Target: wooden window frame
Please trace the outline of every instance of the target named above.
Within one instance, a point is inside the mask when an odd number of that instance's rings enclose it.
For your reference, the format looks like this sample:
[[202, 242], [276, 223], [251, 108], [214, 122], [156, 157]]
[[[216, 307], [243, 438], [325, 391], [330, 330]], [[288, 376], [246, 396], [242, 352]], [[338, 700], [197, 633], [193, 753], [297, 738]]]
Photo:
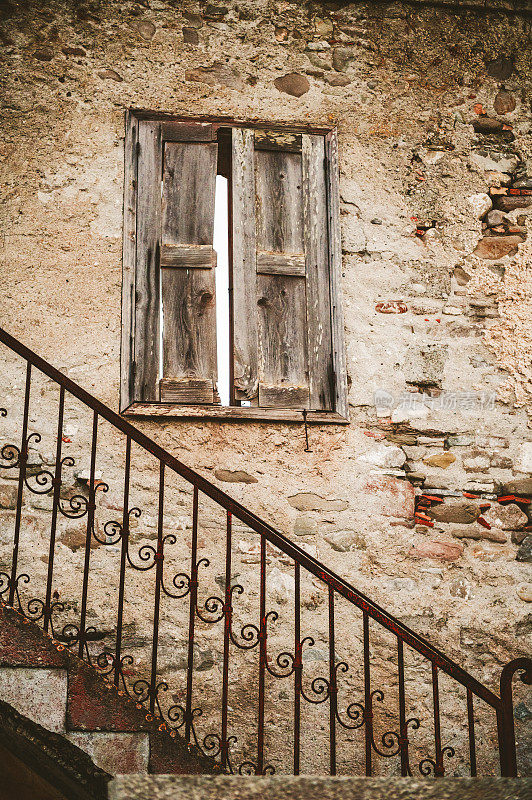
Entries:
[[[224, 421], [279, 422], [327, 424], [348, 424], [347, 378], [341, 291], [342, 257], [340, 231], [338, 144], [336, 128], [296, 124], [274, 124], [256, 120], [252, 122], [219, 116], [182, 116], [139, 110], [127, 110], [125, 118], [123, 250], [120, 379], [120, 408], [123, 416], [156, 419], [207, 419]], [[191, 405], [163, 402], [143, 402], [134, 399], [134, 338], [133, 329], [136, 295], [137, 202], [138, 126], [140, 120], [191, 123], [211, 123], [221, 127], [261, 129], [274, 132], [315, 134], [325, 136], [325, 169], [327, 184], [327, 204], [330, 296], [331, 304], [332, 357], [335, 391], [335, 411], [313, 410], [303, 411], [293, 408], [270, 408], [247, 406]]]

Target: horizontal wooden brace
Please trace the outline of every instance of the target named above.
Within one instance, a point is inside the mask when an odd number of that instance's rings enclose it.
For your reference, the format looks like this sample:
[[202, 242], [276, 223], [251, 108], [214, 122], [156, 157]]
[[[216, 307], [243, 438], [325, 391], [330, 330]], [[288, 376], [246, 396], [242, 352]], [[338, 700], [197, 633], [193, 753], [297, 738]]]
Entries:
[[306, 277], [306, 268], [305, 253], [290, 254], [260, 251], [258, 251], [256, 261], [256, 273], [264, 274], [302, 277]]
[[280, 150], [286, 152], [301, 152], [302, 146], [302, 138], [301, 134], [288, 133], [284, 131], [266, 130], [256, 130], [254, 134], [254, 146], [256, 150]]
[[195, 142], [216, 141], [216, 133], [213, 125], [207, 122], [185, 122], [170, 121], [166, 122], [162, 122], [162, 139], [166, 142]]
[[218, 256], [211, 245], [169, 245], [163, 243], [161, 249], [160, 266], [166, 268], [172, 268], [187, 269], [191, 268], [202, 269], [210, 269], [216, 266]]
[[135, 119], [146, 120], [195, 123], [200, 122], [210, 122], [215, 130], [221, 127], [232, 127], [258, 129], [268, 131], [317, 134], [325, 136], [335, 128], [329, 122], [322, 124], [303, 123], [299, 120], [295, 121], [284, 121], [280, 123], [274, 123], [266, 119], [260, 120], [255, 118], [253, 121], [228, 115], [220, 116], [204, 114], [192, 117], [147, 109], [133, 108], [129, 112]]
[[187, 377], [181, 378], [164, 378], [159, 381], [160, 399], [163, 402], [188, 404], [189, 403], [208, 403], [212, 404], [214, 400], [213, 380]]
[[310, 404], [310, 396], [309, 387], [288, 385], [271, 385], [259, 383], [259, 406], [269, 408], [269, 407], [280, 408], [307, 408]]

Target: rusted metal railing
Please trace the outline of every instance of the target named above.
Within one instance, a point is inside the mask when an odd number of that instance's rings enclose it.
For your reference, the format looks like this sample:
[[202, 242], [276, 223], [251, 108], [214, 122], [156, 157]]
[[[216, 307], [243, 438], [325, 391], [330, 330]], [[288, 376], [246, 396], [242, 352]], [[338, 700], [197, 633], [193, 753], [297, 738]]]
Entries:
[[[0, 342], [25, 361], [24, 401], [20, 445], [6, 444], [1, 448], [1, 467], [18, 471], [11, 564], [0, 576], [0, 598], [32, 620], [40, 620], [45, 631], [92, 663], [107, 679], [184, 737], [190, 745], [217, 759], [221, 770], [246, 774], [266, 774], [273, 771], [267, 715], [269, 687], [273, 679], [291, 679], [293, 703], [276, 704], [276, 713], [287, 717], [290, 734], [290, 772], [301, 772], [304, 739], [315, 734], [306, 730], [304, 708], [323, 708], [329, 774], [337, 774], [339, 737], [345, 731], [352, 737], [361, 729], [360, 765], [367, 776], [378, 773], [381, 760], [396, 757], [397, 769], [404, 776], [415, 774], [412, 762], [413, 737], [425, 721], [407, 714], [406, 654], [413, 650], [429, 669], [432, 715], [428, 721], [430, 749], [418, 760], [415, 769], [424, 775], [442, 776], [456, 750], [443, 739], [441, 717], [445, 699], [440, 682], [444, 675], [465, 692], [461, 723], [468, 741], [466, 760], [470, 775], [477, 775], [476, 709], [479, 703], [493, 715], [501, 775], [517, 775], [511, 679], [519, 672], [524, 683], [532, 683], [532, 661], [521, 657], [503, 668], [498, 695], [444, 654], [259, 517], [178, 459], [2, 329]], [[129, 681], [132, 657], [123, 652], [126, 579], [131, 573], [153, 573], [152, 619], [148, 675]], [[117, 600], [113, 643], [95, 655], [94, 647], [104, 635], [88, 621], [92, 542], [114, 545], [120, 556], [116, 578]], [[159, 635], [161, 623], [161, 602], [166, 599], [186, 602], [186, 680], [177, 702], [163, 710], [161, 696], [169, 687], [159, 676]], [[24, 499], [26, 493], [47, 495], [52, 499], [45, 585], [35, 595], [30, 575], [19, 568]], [[56, 564], [58, 523], [62, 517], [84, 521], [85, 529], [80, 590], [79, 617], [58, 627], [56, 620], [66, 611], [55, 584], [62, 579]], [[108, 487], [96, 475], [100, 421], [108, 422], [125, 443], [121, 520], [106, 522], [101, 533], [95, 524], [99, 493]], [[58, 385], [58, 403], [54, 465], [36, 472], [27, 470], [29, 445], [40, 440], [39, 433], [30, 432], [31, 386], [36, 370]], [[158, 465], [157, 524], [156, 543], [142, 545], [135, 555], [130, 540], [131, 522], [141, 516], [141, 509], [131, 504], [132, 444], [153, 457]], [[75, 464], [71, 455], [63, 456], [65, 400], [76, 397], [91, 413], [90, 467], [86, 494], [62, 495], [63, 471]], [[165, 533], [165, 491], [169, 474], [180, 476], [191, 488], [190, 569], [166, 579], [165, 571], [168, 547], [177, 542], [177, 533]], [[233, 526], [235, 518], [258, 536], [258, 617], [236, 629], [234, 618], [236, 599], [245, 589], [233, 580]], [[293, 574], [293, 601], [289, 609], [292, 649], [271, 656], [271, 629], [279, 613], [268, 609], [267, 574], [268, 547], [281, 555]], [[233, 690], [229, 669], [238, 653], [248, 655], [256, 652], [256, 664], [249, 672], [242, 667], [249, 705], [256, 703], [256, 723], [252, 756], [234, 764], [236, 736], [230, 726], [230, 695]], [[200, 554], [199, 521], [204, 497], [223, 509], [224, 562], [221, 566], [223, 590], [201, 601], [206, 587], [200, 578], [210, 561]], [[204, 712], [196, 692], [195, 648], [199, 626], [211, 626], [221, 622], [221, 691], [203, 704], [212, 710]], [[397, 689], [396, 726], [379, 736], [374, 711], [383, 704], [384, 692], [374, 684], [373, 630], [385, 630], [391, 639], [388, 661], [397, 667], [392, 683]], [[341, 679], [352, 667], [338, 657], [337, 610], [340, 601], [348, 603], [350, 633], [361, 619], [360, 699], [349, 700], [344, 709], [339, 702]], [[302, 582], [310, 577], [325, 589], [326, 674], [309, 679], [305, 656], [314, 644], [313, 635], [302, 635], [316, 619], [310, 608], [302, 621]], [[220, 726], [202, 736], [198, 732], [199, 716], [208, 721], [213, 708], [219, 714]]]

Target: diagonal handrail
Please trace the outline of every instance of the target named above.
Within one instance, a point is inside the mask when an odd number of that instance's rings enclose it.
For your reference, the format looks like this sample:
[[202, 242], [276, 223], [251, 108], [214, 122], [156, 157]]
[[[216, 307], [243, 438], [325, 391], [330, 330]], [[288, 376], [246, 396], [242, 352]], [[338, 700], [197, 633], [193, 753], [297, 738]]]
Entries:
[[364, 611], [370, 616], [452, 677], [473, 691], [479, 697], [496, 709], [500, 707], [500, 698], [441, 651], [346, 581], [309, 554], [228, 494], [175, 457], [153, 440], [44, 359], [0, 327], [0, 341], [53, 380], [168, 467], [258, 533], [264, 535], [267, 540], [336, 590], [345, 598]]
[[[261, 628], [256, 630], [261, 644], [261, 671], [259, 680], [260, 754], [258, 755], [257, 770], [262, 774], [263, 762], [264, 700], [260, 700], [264, 688], [264, 669], [270, 670], [266, 663], [265, 542], [267, 541], [294, 561], [299, 593], [299, 569], [301, 567], [328, 585], [329, 594], [329, 693], [331, 694], [331, 775], [336, 769], [334, 720], [336, 713], [336, 669], [334, 660], [334, 593], [336, 592], [362, 611], [364, 620], [364, 671], [366, 688], [366, 773], [371, 774], [371, 749], [382, 755], [373, 739], [371, 701], [375, 693], [370, 691], [369, 617], [397, 637], [401, 730], [399, 740], [402, 774], [409, 774], [407, 725], [418, 720], [404, 718], [404, 662], [403, 662], [403, 642], [432, 663], [436, 761], [427, 759], [419, 765], [422, 775], [424, 762], [432, 764], [436, 775], [444, 775], [442, 757], [453, 748], [440, 746], [438, 672], [440, 669], [467, 689], [472, 774], [475, 774], [473, 695], [481, 699], [496, 711], [502, 775], [510, 776], [516, 774], [515, 734], [513, 726], [511, 679], [517, 671], [521, 671], [521, 681], [532, 682], [532, 660], [523, 658], [514, 660], [503, 669], [499, 696], [423, 637], [418, 634], [289, 539], [275, 528], [207, 479], [186, 465], [160, 445], [2, 328], [0, 328], [0, 342], [26, 361], [26, 393], [12, 575], [10, 583], [10, 605], [17, 594], [16, 561], [26, 454], [29, 395], [32, 366], [61, 387], [56, 468], [60, 466], [53, 483], [55, 513], [59, 498], [61, 456], [60, 442], [65, 392], [67, 392], [93, 411], [90, 499], [88, 507], [79, 655], [82, 656], [90, 629], [85, 628], [91, 533], [93, 526], [95, 478], [94, 472], [97, 426], [99, 416], [127, 437], [126, 472], [128, 477], [132, 441], [159, 461], [159, 527], [157, 552], [154, 549], [154, 564], [157, 564], [156, 611], [154, 612], [154, 646], [152, 652], [152, 676], [147, 695], [151, 712], [154, 713], [158, 688], [156, 683], [159, 602], [161, 584], [164, 539], [162, 535], [164, 468], [170, 469], [194, 487], [195, 530], [197, 531], [197, 501], [199, 491], [227, 511], [226, 589], [222, 615], [225, 617], [224, 686], [225, 698], [222, 703], [226, 722], [222, 724], [222, 739], [219, 741], [223, 767], [229, 764], [228, 747], [232, 738], [227, 736], [227, 664], [229, 639], [231, 637], [230, 532], [233, 515], [261, 537]], [[55, 520], [50, 542], [50, 562], [46, 604], [43, 604], [44, 626], [46, 631], [53, 604], [50, 601], [53, 544], [55, 539]], [[301, 669], [301, 642], [297, 633], [293, 669], [299, 682]], [[123, 578], [127, 554], [127, 540], [122, 541], [122, 566], [120, 580], [120, 610], [123, 606]], [[116, 683], [120, 667], [121, 610], [116, 645]], [[189, 736], [193, 712], [191, 717], [190, 697], [188, 699], [185, 719]], [[191, 598], [194, 596], [197, 575], [190, 575]], [[195, 602], [191, 604], [191, 621], [196, 612]], [[193, 658], [189, 652], [189, 678]], [[128, 515], [127, 504], [124, 505], [124, 514]], [[299, 685], [301, 696], [307, 698]], [[299, 614], [299, 594], [296, 614]]]

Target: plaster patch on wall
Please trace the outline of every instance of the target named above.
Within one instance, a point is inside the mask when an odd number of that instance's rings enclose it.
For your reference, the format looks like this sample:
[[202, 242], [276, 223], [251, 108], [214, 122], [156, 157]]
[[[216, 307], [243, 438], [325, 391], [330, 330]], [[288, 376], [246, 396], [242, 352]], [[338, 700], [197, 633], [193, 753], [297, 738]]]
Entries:
[[487, 295], [498, 299], [500, 318], [484, 331], [484, 341], [495, 356], [500, 368], [510, 373], [497, 390], [500, 401], [512, 404], [516, 407], [524, 407], [532, 414], [532, 243], [530, 236], [519, 248], [517, 255], [505, 266], [504, 279], [494, 273], [482, 262], [467, 287], [471, 296]]

